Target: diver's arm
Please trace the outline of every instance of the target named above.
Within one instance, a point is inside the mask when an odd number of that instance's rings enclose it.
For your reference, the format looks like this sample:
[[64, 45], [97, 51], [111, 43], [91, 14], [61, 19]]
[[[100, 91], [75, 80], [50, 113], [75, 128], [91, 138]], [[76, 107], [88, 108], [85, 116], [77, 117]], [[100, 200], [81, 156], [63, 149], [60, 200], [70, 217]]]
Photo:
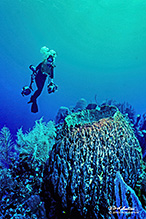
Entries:
[[50, 77], [53, 81], [54, 77], [54, 67], [52, 66], [50, 70]]
[[32, 91], [33, 89], [32, 90], [32, 85], [34, 82], [35, 78], [37, 74], [37, 72], [41, 67], [41, 62], [36, 68], [32, 65], [29, 66], [29, 67], [32, 71], [31, 77], [31, 81], [29, 86]]
[[54, 83], [53, 78], [54, 80], [54, 69], [53, 65], [50, 69], [50, 73], [48, 79], [48, 84], [47, 89], [48, 87], [48, 92], [49, 94], [53, 93], [58, 90], [58, 86]]
[[54, 80], [54, 67], [52, 66], [51, 65], [50, 72], [48, 79], [48, 84], [53, 83], [54, 83], [53, 78]]
[[34, 84], [34, 80], [35, 78], [33, 72], [31, 76], [31, 81], [29, 86], [31, 90], [33, 90], [32, 87], [33, 82]]

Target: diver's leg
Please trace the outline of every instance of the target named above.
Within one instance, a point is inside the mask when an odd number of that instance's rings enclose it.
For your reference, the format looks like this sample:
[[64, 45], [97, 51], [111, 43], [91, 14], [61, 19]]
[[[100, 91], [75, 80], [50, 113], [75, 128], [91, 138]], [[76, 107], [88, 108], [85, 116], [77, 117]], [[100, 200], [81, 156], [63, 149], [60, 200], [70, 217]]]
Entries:
[[36, 100], [41, 93], [43, 88], [44, 87], [40, 88], [40, 86], [31, 97], [29, 102], [28, 103], [36, 102]]
[[39, 111], [38, 110], [37, 102], [36, 102], [38, 97], [41, 93], [44, 86], [44, 85], [46, 78], [47, 77], [36, 77], [35, 82], [36, 80], [37, 89], [33, 95], [31, 97], [29, 102], [27, 103], [32, 103], [31, 110], [31, 112], [35, 113]]
[[47, 77], [42, 77], [45, 75], [43, 75], [40, 77], [41, 76], [37, 77], [37, 75], [35, 81], [37, 86], [37, 90], [35, 92], [31, 97], [29, 102], [27, 103], [31, 103], [36, 102], [36, 100], [41, 93], [44, 86], [44, 85], [46, 78]]

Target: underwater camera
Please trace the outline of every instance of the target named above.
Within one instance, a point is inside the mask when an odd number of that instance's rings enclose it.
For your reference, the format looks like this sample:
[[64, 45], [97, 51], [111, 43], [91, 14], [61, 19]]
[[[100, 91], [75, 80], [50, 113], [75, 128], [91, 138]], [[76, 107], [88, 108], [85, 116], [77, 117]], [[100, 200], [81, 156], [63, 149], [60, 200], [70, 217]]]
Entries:
[[51, 82], [47, 87], [47, 89], [49, 94], [53, 93], [58, 90], [58, 86]]
[[28, 96], [31, 92], [31, 90], [29, 86], [24, 86], [22, 89], [22, 93], [21, 91], [22, 96]]

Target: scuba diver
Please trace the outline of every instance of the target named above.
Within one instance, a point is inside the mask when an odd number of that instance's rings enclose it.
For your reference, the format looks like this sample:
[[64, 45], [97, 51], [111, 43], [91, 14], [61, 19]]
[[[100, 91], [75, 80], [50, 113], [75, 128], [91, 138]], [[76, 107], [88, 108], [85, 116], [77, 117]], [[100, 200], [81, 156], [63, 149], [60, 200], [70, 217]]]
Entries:
[[50, 50], [45, 46], [41, 48], [40, 52], [44, 54], [44, 59], [36, 68], [32, 65], [29, 66], [29, 67], [32, 71], [31, 77], [31, 81], [29, 86], [24, 86], [21, 93], [23, 95], [21, 96], [26, 96], [30, 94], [33, 90], [32, 85], [34, 82], [35, 80], [37, 88], [37, 89], [31, 97], [28, 103], [28, 104], [32, 103], [31, 110], [31, 112], [35, 113], [38, 112], [37, 98], [41, 93], [45, 83], [47, 76], [48, 78], [48, 82], [47, 89], [49, 94], [54, 93], [56, 90], [57, 92], [58, 86], [53, 82], [54, 76], [54, 67], [56, 67], [54, 63], [55, 63], [56, 53], [54, 50]]

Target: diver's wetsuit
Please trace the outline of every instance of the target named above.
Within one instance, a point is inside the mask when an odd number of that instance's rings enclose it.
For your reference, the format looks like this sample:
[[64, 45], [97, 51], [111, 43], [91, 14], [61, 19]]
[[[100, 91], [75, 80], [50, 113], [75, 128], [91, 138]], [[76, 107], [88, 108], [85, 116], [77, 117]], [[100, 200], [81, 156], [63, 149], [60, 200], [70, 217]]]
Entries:
[[[48, 75], [50, 79], [53, 79], [54, 75], [53, 68], [54, 70], [54, 66], [50, 65], [51, 66], [47, 67], [49, 71], [50, 72], [44, 73], [43, 70], [43, 62], [39, 64], [36, 68], [35, 76], [35, 80], [37, 88], [37, 90], [35, 92], [31, 97], [30, 101], [27, 103], [31, 103], [32, 101], [31, 112], [35, 112], [34, 113], [38, 112], [38, 107], [36, 101], [36, 100], [41, 93], [45, 83], [47, 77]], [[32, 85], [34, 78], [34, 72], [32, 75], [31, 81], [31, 85]]]

